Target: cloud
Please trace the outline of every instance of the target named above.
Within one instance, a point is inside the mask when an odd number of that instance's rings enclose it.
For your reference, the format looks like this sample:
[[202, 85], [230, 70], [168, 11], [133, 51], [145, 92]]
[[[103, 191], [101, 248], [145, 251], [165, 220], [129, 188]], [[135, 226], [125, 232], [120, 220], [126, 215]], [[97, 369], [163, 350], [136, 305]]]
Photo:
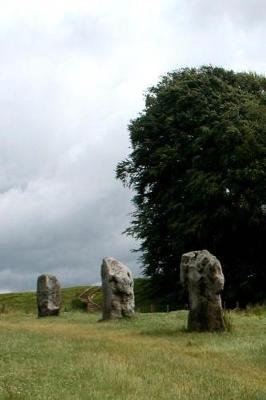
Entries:
[[98, 282], [101, 258], [108, 255], [116, 257], [130, 266], [136, 274], [140, 273], [135, 254], [129, 250], [139, 246], [134, 240], [120, 234], [129, 224], [132, 207], [130, 199], [133, 195], [114, 179], [115, 165], [130, 152], [127, 125], [143, 108], [143, 94], [146, 88], [155, 83], [161, 75], [174, 68], [211, 63], [235, 69], [265, 71], [266, 56], [262, 41], [265, 34], [265, 9], [262, 1], [244, 3], [239, 0], [216, 2], [208, 0], [177, 1], [173, 0], [130, 0], [126, 2], [121, 0], [90, 2], [83, 0], [47, 0], [44, 4], [32, 0], [4, 2], [0, 0], [1, 7], [0, 24], [0, 49], [1, 59], [0, 94], [0, 291], [34, 289], [38, 273], [49, 272], [56, 274], [64, 286]]

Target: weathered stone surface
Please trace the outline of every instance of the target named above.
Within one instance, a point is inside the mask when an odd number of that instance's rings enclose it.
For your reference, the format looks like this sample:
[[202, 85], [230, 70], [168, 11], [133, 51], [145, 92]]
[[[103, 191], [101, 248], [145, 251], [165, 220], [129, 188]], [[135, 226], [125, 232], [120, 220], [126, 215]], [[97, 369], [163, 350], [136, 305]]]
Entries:
[[49, 275], [42, 275], [38, 277], [37, 284], [37, 297], [38, 315], [39, 317], [50, 316], [55, 316], [59, 315], [60, 310], [61, 298], [61, 293], [60, 286], [59, 282], [55, 276]]
[[134, 283], [132, 274], [128, 267], [112, 257], [107, 257], [103, 259], [101, 268], [103, 299], [103, 319], [119, 318], [126, 317], [132, 317], [134, 314], [134, 292], [133, 285]]
[[188, 291], [189, 299], [188, 329], [198, 331], [217, 331], [225, 329], [222, 311], [221, 299], [220, 294], [224, 286], [224, 278], [220, 262], [217, 258], [206, 250], [200, 250], [183, 254], [181, 261], [180, 274], [181, 281]]

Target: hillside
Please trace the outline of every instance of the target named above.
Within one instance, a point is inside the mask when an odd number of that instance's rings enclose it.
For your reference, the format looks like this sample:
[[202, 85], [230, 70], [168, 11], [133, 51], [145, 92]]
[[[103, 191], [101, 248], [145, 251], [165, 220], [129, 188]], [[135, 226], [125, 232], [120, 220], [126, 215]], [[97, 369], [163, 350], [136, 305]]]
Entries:
[[[0, 312], [16, 311], [29, 312], [36, 312], [36, 291], [32, 292], [20, 292], [14, 293], [0, 294]], [[75, 286], [77, 287], [63, 288], [62, 291], [62, 298], [63, 302], [62, 309], [68, 311], [66, 310], [74, 309], [81, 305], [79, 304], [78, 297], [88, 286]]]
[[[19, 311], [27, 313], [36, 312], [36, 294], [35, 290], [30, 292], [23, 292], [0, 294], [0, 312]], [[158, 298], [156, 308], [150, 299], [150, 295], [149, 280], [144, 278], [136, 278], [134, 284], [136, 308], [138, 311], [145, 312], [155, 308], [159, 311], [165, 311], [166, 307], [161, 305], [162, 299]], [[76, 309], [85, 309], [84, 304], [81, 303], [78, 296], [86, 289], [94, 286], [74, 286], [76, 287], [62, 288], [62, 311], [70, 311]], [[95, 302], [100, 305], [102, 300], [101, 286], [97, 288], [99, 289], [94, 298]]]
[[[161, 297], [159, 292], [155, 300], [151, 298], [151, 293], [150, 280], [147, 278], [136, 278], [134, 281], [134, 287], [136, 311], [141, 312], [163, 312], [177, 310], [178, 308], [176, 304], [169, 304], [167, 298]], [[28, 313], [36, 311], [36, 292], [32, 291], [33, 292], [21, 292], [4, 294], [0, 294], [0, 312], [16, 311], [20, 311]], [[80, 302], [79, 295], [86, 289], [94, 286], [74, 286], [76, 287], [62, 288], [62, 311], [69, 311], [77, 309], [85, 309], [84, 304]], [[101, 286], [97, 288], [99, 289], [94, 298], [95, 302], [100, 305], [102, 300]]]

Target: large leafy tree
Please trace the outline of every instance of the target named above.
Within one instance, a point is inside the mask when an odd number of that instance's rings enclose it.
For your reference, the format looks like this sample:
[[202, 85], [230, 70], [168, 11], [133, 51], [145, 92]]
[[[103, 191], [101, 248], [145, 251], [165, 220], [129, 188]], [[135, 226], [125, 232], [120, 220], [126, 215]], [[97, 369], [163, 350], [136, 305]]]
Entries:
[[150, 88], [146, 94], [144, 111], [129, 124], [132, 153], [117, 166], [117, 177], [136, 191], [133, 200], [135, 207], [131, 225], [126, 232], [139, 239], [145, 274], [152, 277], [154, 289], [178, 297], [178, 282], [180, 258], [183, 252], [206, 248], [221, 260], [227, 283], [225, 295], [228, 302], [239, 301], [243, 303], [266, 299], [266, 259], [264, 249], [266, 245], [266, 78], [252, 73], [239, 73], [209, 66], [198, 68], [177, 70], [164, 76], [157, 85]]

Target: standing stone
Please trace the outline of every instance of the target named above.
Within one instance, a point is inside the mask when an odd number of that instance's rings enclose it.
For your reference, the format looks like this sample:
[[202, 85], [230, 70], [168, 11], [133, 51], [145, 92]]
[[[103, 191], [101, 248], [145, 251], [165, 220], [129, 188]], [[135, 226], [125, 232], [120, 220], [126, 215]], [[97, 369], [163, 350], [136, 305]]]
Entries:
[[132, 274], [128, 267], [112, 257], [107, 257], [103, 259], [101, 268], [103, 299], [103, 320], [114, 318], [131, 317], [134, 315], [134, 296], [133, 285], [134, 283]]
[[38, 277], [37, 284], [37, 297], [38, 315], [39, 317], [50, 316], [57, 316], [59, 315], [61, 300], [61, 295], [60, 286], [59, 282], [55, 276], [49, 275], [42, 275]]
[[224, 286], [224, 276], [222, 272], [221, 264], [217, 258], [206, 250], [199, 251], [194, 251], [183, 254], [181, 261], [180, 274], [181, 283], [187, 288], [189, 297], [189, 306], [188, 329], [192, 331], [221, 331], [225, 329], [222, 311], [222, 307], [220, 294]]

